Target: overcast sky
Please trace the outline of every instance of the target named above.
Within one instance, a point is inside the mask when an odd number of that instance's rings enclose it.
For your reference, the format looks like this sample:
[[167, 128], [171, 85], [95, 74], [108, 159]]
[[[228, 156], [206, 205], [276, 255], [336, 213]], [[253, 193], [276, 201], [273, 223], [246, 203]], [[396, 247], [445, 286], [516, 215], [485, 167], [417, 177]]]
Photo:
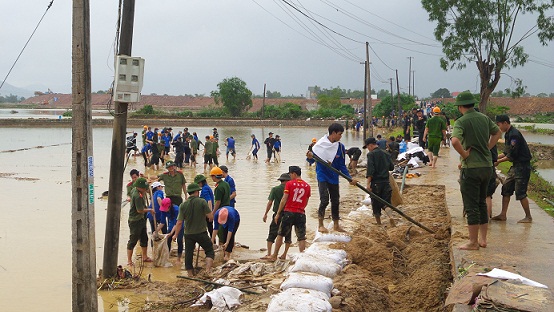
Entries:
[[[209, 94], [223, 78], [236, 76], [243, 79], [254, 94], [262, 94], [264, 82], [270, 91], [278, 91], [285, 95], [305, 95], [309, 86], [317, 85], [324, 88], [339, 86], [344, 89], [363, 90], [364, 67], [359, 62], [365, 60], [365, 42], [369, 41], [372, 67], [372, 89], [389, 89], [388, 78], [394, 78], [394, 69], [398, 69], [401, 91], [408, 92], [409, 55], [413, 57], [412, 68], [415, 72], [415, 94], [423, 98], [440, 88], [448, 88], [451, 92], [467, 90], [478, 92], [478, 72], [474, 64], [469, 64], [467, 69], [444, 72], [439, 65], [441, 50], [433, 35], [434, 24], [428, 21], [428, 16], [418, 0], [287, 0], [339, 35], [318, 26], [279, 0], [137, 0], [134, 22], [133, 55], [145, 58], [145, 73], [143, 94]], [[72, 0], [55, 0], [6, 82], [16, 87], [36, 89], [37, 85], [61, 93], [71, 93]], [[26, 1], [4, 0], [0, 2], [0, 19], [2, 26], [0, 33], [0, 82], [4, 78], [47, 7], [49, 0], [30, 0]], [[90, 0], [92, 91], [109, 89], [113, 78], [113, 47], [116, 29], [118, 1], [114, 0]], [[554, 92], [554, 69], [531, 62], [524, 67], [506, 71], [510, 76], [523, 79], [529, 93]], [[523, 42], [532, 59], [554, 65], [554, 46], [542, 47], [535, 36]], [[534, 22], [534, 18], [525, 17], [517, 27], [527, 30]], [[497, 90], [510, 87], [512, 78], [503, 76]]]

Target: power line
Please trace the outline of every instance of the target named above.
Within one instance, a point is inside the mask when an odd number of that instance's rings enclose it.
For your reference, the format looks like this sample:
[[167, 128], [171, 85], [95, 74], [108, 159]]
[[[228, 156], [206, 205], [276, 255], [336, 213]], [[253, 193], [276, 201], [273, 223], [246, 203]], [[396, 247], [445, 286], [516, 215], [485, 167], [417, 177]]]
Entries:
[[11, 72], [15, 66], [23, 52], [27, 46], [33, 36], [41, 23], [44, 17], [52, 5], [54, 0], [51, 0], [44, 13], [37, 24], [35, 28], [30, 36], [22, 49], [11, 67], [4, 79], [0, 85], [0, 89], [2, 88]]

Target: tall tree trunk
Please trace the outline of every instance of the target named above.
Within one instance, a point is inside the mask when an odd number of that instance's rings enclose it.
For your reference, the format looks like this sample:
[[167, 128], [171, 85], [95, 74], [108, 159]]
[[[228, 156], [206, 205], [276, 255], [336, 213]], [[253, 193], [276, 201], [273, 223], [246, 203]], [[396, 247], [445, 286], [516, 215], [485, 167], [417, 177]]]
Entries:
[[[490, 96], [495, 89], [500, 79], [500, 73], [502, 66], [498, 64], [490, 64], [484, 61], [478, 61], [477, 64], [480, 74], [480, 96], [479, 111], [486, 114], [487, 110], [487, 107]], [[494, 77], [491, 81], [491, 79], [494, 73]]]

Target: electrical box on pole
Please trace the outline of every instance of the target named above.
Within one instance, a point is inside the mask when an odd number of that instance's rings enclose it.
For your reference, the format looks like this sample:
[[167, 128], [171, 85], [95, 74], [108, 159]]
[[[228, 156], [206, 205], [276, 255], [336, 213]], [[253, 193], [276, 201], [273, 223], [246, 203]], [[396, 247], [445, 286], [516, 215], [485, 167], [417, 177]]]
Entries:
[[128, 103], [140, 101], [140, 94], [143, 85], [144, 69], [144, 59], [139, 57], [132, 57], [124, 55], [118, 55], [116, 61], [116, 69], [114, 83], [113, 101]]

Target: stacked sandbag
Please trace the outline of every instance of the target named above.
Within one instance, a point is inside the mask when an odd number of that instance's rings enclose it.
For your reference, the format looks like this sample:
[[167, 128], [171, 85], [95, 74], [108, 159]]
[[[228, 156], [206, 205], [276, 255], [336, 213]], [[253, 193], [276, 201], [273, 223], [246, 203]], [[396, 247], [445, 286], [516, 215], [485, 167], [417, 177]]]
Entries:
[[291, 268], [286, 279], [280, 286], [282, 292], [273, 296], [267, 311], [272, 312], [280, 311], [327, 312], [331, 312], [332, 308], [329, 302], [333, 288], [333, 278], [338, 275], [347, 262], [346, 257], [346, 252], [343, 250], [330, 248], [329, 243], [340, 242], [348, 242], [351, 240], [350, 236], [335, 233], [323, 234], [318, 232], [313, 244], [302, 253], [292, 259], [296, 262]]

